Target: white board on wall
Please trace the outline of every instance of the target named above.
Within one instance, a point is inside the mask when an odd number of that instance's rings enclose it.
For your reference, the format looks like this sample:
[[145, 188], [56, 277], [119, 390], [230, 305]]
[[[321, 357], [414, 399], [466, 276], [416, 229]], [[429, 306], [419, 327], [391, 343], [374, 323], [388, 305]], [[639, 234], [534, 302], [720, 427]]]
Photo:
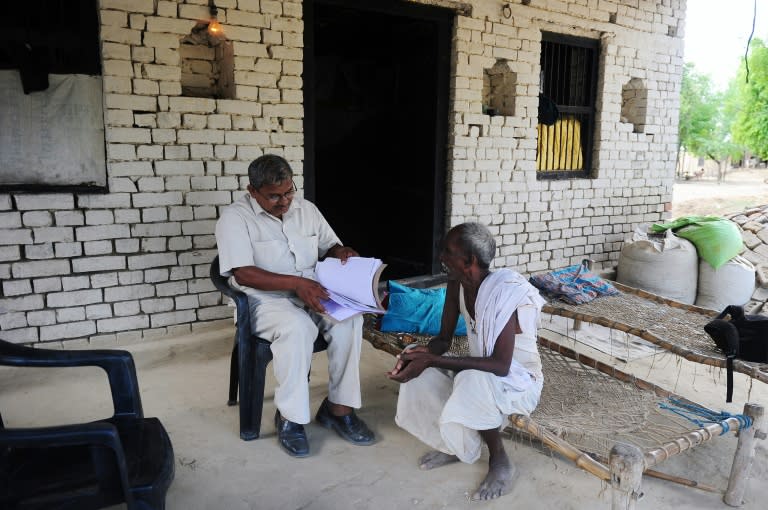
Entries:
[[0, 186], [46, 186], [85, 186], [106, 187], [105, 145], [102, 88], [101, 76], [77, 75], [49, 75], [49, 86], [48, 90], [23, 94], [20, 76], [17, 70], [0, 70]]

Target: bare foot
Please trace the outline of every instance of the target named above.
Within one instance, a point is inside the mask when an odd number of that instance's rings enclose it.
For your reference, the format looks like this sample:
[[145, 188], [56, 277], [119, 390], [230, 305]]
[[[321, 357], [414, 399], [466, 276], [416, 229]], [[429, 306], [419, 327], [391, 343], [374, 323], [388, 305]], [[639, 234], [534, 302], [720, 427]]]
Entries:
[[510, 492], [517, 475], [517, 469], [506, 457], [501, 460], [490, 465], [488, 473], [472, 497], [472, 501], [486, 500], [495, 499]]
[[419, 460], [419, 467], [423, 470], [428, 470], [451, 463], [457, 462], [458, 458], [454, 455], [450, 455], [436, 450], [432, 450], [424, 455]]

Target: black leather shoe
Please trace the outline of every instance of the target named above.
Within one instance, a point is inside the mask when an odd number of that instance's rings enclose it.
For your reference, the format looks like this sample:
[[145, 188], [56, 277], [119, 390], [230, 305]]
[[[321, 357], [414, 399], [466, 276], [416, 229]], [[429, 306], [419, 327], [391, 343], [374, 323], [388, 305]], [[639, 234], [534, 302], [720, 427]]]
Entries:
[[375, 435], [366, 425], [362, 420], [357, 417], [353, 410], [350, 414], [343, 416], [334, 416], [330, 411], [327, 397], [321, 405], [316, 415], [316, 421], [320, 424], [327, 428], [335, 430], [342, 438], [356, 445], [372, 445], [375, 441]]
[[290, 455], [294, 457], [305, 457], [309, 455], [309, 443], [303, 425], [292, 422], [283, 418], [277, 410], [275, 416], [275, 425], [277, 432], [278, 442], [283, 449]]

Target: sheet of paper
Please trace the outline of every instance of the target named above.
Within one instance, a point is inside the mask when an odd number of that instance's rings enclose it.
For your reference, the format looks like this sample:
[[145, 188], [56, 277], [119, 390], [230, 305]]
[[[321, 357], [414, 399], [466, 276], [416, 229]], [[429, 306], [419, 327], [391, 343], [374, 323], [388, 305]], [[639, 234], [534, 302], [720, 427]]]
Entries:
[[369, 307], [378, 308], [377, 300], [373, 293], [374, 278], [378, 269], [383, 263], [380, 259], [361, 257], [349, 257], [344, 265], [339, 259], [329, 258], [319, 262], [316, 267], [316, 274], [319, 282], [327, 289], [350, 300]]
[[347, 307], [341, 305], [332, 300], [326, 300], [321, 302], [326, 309], [326, 313], [338, 321], [342, 321], [350, 317], [363, 312], [362, 311]]
[[376, 291], [381, 270], [386, 266], [380, 259], [361, 257], [350, 257], [344, 265], [339, 259], [331, 258], [317, 263], [315, 272], [318, 280], [327, 290], [331, 299], [323, 302], [326, 312], [337, 320], [343, 320], [354, 315], [365, 312], [376, 313], [385, 313], [385, 309], [380, 304]]

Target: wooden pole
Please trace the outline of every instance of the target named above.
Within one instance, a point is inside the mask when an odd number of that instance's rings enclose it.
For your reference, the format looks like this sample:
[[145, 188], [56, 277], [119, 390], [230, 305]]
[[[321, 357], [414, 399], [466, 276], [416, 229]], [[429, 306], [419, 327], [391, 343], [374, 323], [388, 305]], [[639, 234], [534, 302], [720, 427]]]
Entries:
[[[590, 259], [583, 259], [581, 264], [588, 270], [591, 271], [593, 266], [593, 261]], [[582, 325], [582, 321], [577, 319], [574, 319], [572, 328], [575, 332], [581, 330]]]
[[610, 480], [610, 473], [608, 468], [601, 463], [567, 442], [536, 423], [528, 417], [523, 415], [515, 414], [508, 417], [514, 427], [527, 433], [541, 441], [542, 443], [563, 455], [567, 458], [572, 461], [580, 468], [603, 480]]
[[642, 451], [634, 445], [618, 443], [611, 449], [609, 457], [611, 477], [612, 497], [612, 510], [634, 510], [636, 501], [642, 496], [640, 489], [644, 467], [644, 459]]
[[755, 454], [756, 439], [765, 439], [767, 433], [763, 430], [764, 420], [764, 407], [758, 404], [747, 403], [744, 407], [744, 414], [752, 419], [752, 426], [748, 429], [740, 431], [728, 484], [723, 500], [727, 505], [736, 507], [743, 505], [743, 498]]
[[[643, 475], [679, 484], [688, 487], [695, 488], [709, 492], [723, 494], [723, 490], [716, 487], [693, 480], [651, 469], [645, 469]], [[603, 456], [593, 453], [589, 453], [590, 456], [594, 458], [599, 462], [608, 465], [609, 461]]]

